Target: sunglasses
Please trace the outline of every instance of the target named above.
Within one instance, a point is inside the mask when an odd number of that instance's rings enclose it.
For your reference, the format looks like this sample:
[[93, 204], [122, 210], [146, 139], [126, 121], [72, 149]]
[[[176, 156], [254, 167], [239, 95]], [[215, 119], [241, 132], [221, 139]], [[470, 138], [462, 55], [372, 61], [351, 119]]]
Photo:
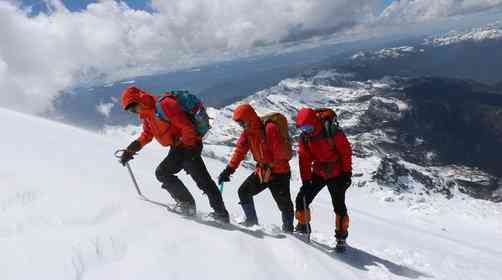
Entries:
[[129, 112], [130, 113], [136, 114], [138, 113], [137, 108], [137, 103], [132, 103], [130, 104], [129, 104], [125, 110]]
[[247, 126], [245, 122], [243, 121], [237, 121], [237, 122], [241, 128], [246, 129]]
[[311, 133], [314, 131], [314, 126], [310, 125], [302, 125], [304, 126], [300, 126], [299, 129], [301, 131], [304, 133], [310, 134]]

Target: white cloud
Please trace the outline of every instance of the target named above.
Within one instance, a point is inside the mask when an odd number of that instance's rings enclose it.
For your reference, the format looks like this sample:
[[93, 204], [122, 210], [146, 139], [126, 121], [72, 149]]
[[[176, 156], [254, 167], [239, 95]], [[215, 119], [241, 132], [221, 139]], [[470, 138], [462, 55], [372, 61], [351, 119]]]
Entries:
[[375, 1], [367, 0], [193, 0], [174, 1], [153, 0], [152, 5], [156, 12], [135, 11], [122, 3], [108, 0], [89, 5], [86, 10], [79, 12], [70, 12], [57, 0], [45, 1], [53, 6], [52, 13], [28, 17], [28, 11], [21, 11], [15, 4], [0, 0], [0, 82], [2, 93], [0, 105], [24, 111], [38, 113], [49, 109], [53, 99], [63, 90], [73, 86], [77, 81], [98, 78], [113, 80], [122, 79], [129, 76], [162, 70], [185, 68], [221, 59], [228, 56], [253, 52], [257, 45], [272, 45], [284, 40], [290, 40], [327, 32], [373, 18]]
[[385, 21], [394, 23], [401, 22], [418, 22], [439, 19], [457, 15], [473, 13], [499, 7], [502, 7], [502, 0], [402, 0], [398, 1], [395, 1], [383, 11], [380, 18]]
[[381, 1], [373, 0], [171, 0], [152, 0], [153, 13], [131, 9], [126, 4], [110, 0], [102, 0], [79, 12], [70, 12], [57, 0], [45, 0], [52, 5], [51, 13], [29, 17], [29, 11], [22, 11], [14, 1], [0, 0], [0, 85], [2, 89], [0, 105], [28, 112], [39, 113], [51, 108], [52, 101], [63, 90], [70, 88], [80, 81], [99, 79], [116, 81], [132, 76], [164, 70], [187, 68], [240, 55], [247, 55], [264, 51], [259, 46], [265, 46], [272, 51], [280, 42], [297, 40], [356, 26], [356, 30], [365, 30], [364, 26], [358, 24], [382, 20], [391, 22], [424, 20], [480, 10], [500, 5], [502, 0], [404, 0], [396, 2], [385, 10], [378, 19], [375, 15]]
[[111, 111], [113, 108], [115, 104], [110, 102], [111, 103], [101, 103], [96, 106], [96, 109], [99, 113], [108, 118], [110, 115]]

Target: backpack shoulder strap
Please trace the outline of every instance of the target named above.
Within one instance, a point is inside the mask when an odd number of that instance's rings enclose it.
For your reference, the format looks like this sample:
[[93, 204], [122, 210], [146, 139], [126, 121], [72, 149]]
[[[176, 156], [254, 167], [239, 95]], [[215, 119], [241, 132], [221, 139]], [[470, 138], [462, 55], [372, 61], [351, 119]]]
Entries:
[[169, 122], [170, 120], [166, 114], [165, 113], [162, 107], [162, 104], [161, 104], [164, 99], [169, 97], [172, 98], [172, 94], [168, 93], [166, 94], [165, 94], [161, 97], [158, 98], [155, 105], [155, 115], [160, 119], [164, 121]]

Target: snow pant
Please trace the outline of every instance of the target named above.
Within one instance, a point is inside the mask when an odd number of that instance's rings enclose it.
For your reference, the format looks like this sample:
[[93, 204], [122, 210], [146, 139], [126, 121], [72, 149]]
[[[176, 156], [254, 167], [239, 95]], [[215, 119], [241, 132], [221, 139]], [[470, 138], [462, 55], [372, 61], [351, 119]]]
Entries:
[[268, 188], [270, 191], [282, 215], [283, 225], [287, 225], [292, 226], [294, 218], [294, 209], [290, 193], [290, 181], [291, 175], [290, 173], [284, 174], [272, 174], [271, 180], [267, 183], [261, 183], [257, 174], [253, 173], [248, 177], [240, 187], [238, 191], [240, 202], [243, 206], [249, 205], [253, 208], [251, 212], [255, 214], [253, 197]]
[[202, 148], [202, 144], [196, 152], [180, 148], [171, 148], [168, 155], [159, 165], [156, 170], [156, 177], [162, 184], [162, 188], [168, 191], [171, 196], [178, 202], [183, 203], [195, 204], [194, 198], [180, 179], [175, 175], [182, 170], [186, 171], [196, 183], [197, 185], [208, 197], [210, 205], [216, 212], [226, 212], [225, 206], [220, 192], [216, 184], [211, 177], [205, 165], [201, 156]]
[[321, 177], [317, 175], [313, 175], [312, 184], [307, 186], [302, 186], [296, 198], [296, 210], [300, 211], [305, 209], [303, 201], [305, 197], [306, 208], [310, 207], [309, 206], [320, 191], [327, 185], [332, 201], [334, 212], [338, 215], [343, 216], [347, 214], [347, 210], [345, 200], [345, 195], [347, 188], [341, 185], [337, 185], [337, 178], [326, 180]]
[[320, 191], [327, 185], [332, 201], [334, 211], [336, 214], [336, 218], [335, 223], [336, 227], [335, 231], [337, 237], [346, 238], [348, 234], [347, 230], [349, 223], [349, 218], [345, 201], [345, 194], [348, 187], [337, 183], [337, 178], [326, 180], [319, 176], [314, 174], [312, 178], [311, 185], [302, 186], [296, 198], [296, 205], [297, 217], [303, 215], [303, 217], [308, 216], [306, 223], [310, 222], [310, 215], [309, 206]]

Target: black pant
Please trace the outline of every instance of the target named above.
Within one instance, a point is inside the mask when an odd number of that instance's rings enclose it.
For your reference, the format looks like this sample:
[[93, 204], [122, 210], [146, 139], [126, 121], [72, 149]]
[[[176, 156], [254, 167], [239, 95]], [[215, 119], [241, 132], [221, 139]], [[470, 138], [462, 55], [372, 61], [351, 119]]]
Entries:
[[307, 209], [309, 206], [320, 191], [327, 185], [332, 201], [334, 211], [337, 215], [344, 216], [347, 214], [347, 210], [345, 202], [345, 194], [348, 187], [347, 187], [342, 184], [337, 184], [337, 178], [325, 180], [321, 177], [315, 174], [312, 179], [312, 186], [302, 186], [296, 198], [296, 207], [297, 211], [305, 210], [304, 203], [304, 199], [305, 201]]
[[200, 146], [198, 150], [194, 152], [194, 151], [178, 148], [171, 148], [168, 155], [159, 165], [156, 170], [156, 176], [159, 181], [163, 183], [162, 188], [166, 189], [177, 202], [183, 202], [195, 204], [194, 198], [183, 183], [175, 174], [179, 173], [183, 169], [190, 175], [197, 185], [208, 197], [211, 207], [218, 212], [226, 212], [223, 200], [220, 192], [216, 184], [212, 179], [201, 157], [202, 146]]
[[261, 183], [257, 174], [253, 173], [248, 177], [240, 187], [238, 191], [238, 194], [241, 204], [253, 203], [253, 197], [268, 188], [270, 191], [278, 207], [283, 215], [283, 219], [289, 219], [289, 217], [293, 218], [294, 212], [293, 204], [291, 199], [290, 190], [290, 180], [291, 174], [272, 174], [272, 180], [268, 183]]

